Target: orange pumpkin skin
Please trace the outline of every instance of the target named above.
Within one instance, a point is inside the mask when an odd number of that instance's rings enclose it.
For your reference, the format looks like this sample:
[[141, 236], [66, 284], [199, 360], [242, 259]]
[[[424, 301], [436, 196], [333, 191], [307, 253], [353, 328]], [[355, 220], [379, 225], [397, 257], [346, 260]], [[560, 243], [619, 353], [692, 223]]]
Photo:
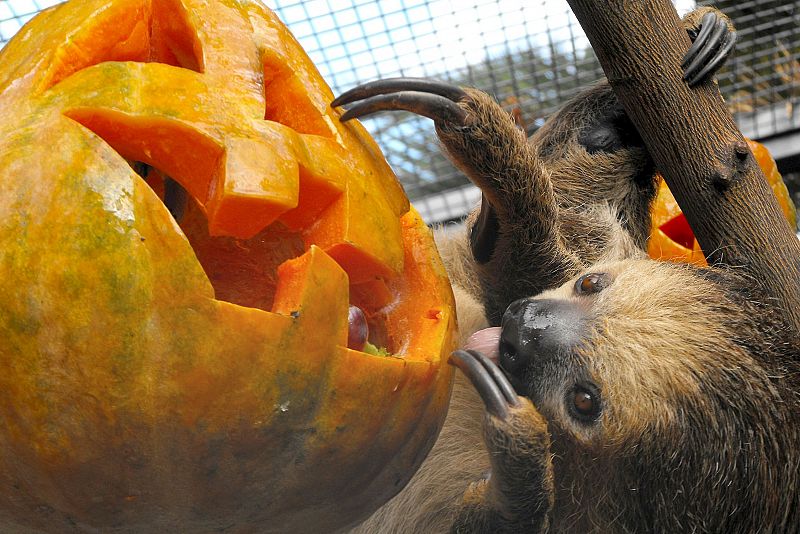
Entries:
[[[707, 265], [704, 254], [687, 221], [665, 181], [661, 178], [656, 198], [651, 211], [652, 225], [648, 246], [648, 253], [653, 258], [691, 263], [702, 266]], [[796, 228], [796, 210], [775, 162], [764, 145], [748, 139], [748, 144], [774, 193], [785, 216], [792, 229]]]
[[[371, 513], [404, 485], [431, 447], [445, 414], [453, 374], [445, 359], [453, 348], [455, 324], [452, 293], [428, 229], [412, 209], [379, 151], [358, 123], [339, 124], [330, 92], [299, 45], [272, 13], [253, 0], [80, 0], [61, 5], [36, 16], [0, 53], [0, 314], [0, 532], [66, 532], [98, 529], [104, 532], [304, 532], [337, 530]], [[398, 357], [372, 356], [346, 348], [348, 304], [364, 307], [376, 338]], [[178, 226], [159, 197], [159, 173], [147, 177], [153, 188], [134, 172], [125, 159], [145, 162], [179, 182], [191, 198]]]

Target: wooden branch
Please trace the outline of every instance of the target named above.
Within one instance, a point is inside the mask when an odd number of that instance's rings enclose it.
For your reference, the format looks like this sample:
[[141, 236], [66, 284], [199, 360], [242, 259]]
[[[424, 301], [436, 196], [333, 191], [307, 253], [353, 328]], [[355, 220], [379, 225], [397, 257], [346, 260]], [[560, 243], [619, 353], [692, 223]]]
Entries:
[[716, 83], [707, 82], [691, 90], [682, 79], [681, 60], [691, 43], [672, 4], [667, 0], [567, 0], [585, 31], [618, 98], [640, 133], [649, 151], [683, 211], [710, 263], [721, 263], [746, 269], [785, 315], [787, 322], [800, 333], [800, 243], [786, 222], [773, 194], [721, 97]]

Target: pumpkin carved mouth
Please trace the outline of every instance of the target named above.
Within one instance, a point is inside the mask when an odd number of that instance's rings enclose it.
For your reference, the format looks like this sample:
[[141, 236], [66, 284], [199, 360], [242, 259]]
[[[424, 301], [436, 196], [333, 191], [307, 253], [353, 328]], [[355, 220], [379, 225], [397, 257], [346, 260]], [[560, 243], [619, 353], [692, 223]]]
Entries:
[[301, 256], [306, 250], [301, 234], [278, 223], [271, 225], [246, 240], [228, 236], [211, 236], [208, 230], [208, 219], [199, 205], [182, 186], [159, 171], [148, 166], [136, 165], [135, 168], [159, 197], [185, 235], [213, 288], [216, 299], [247, 307], [271, 312], [277, 283], [277, 268], [285, 261]]
[[[181, 185], [157, 170], [141, 162], [135, 162], [132, 166], [163, 203], [177, 225], [181, 228], [213, 288], [216, 299], [251, 308], [272, 311], [278, 282], [278, 269], [284, 262], [302, 256], [306, 251], [301, 232], [291, 230], [281, 223], [274, 223], [247, 240], [228, 236], [210, 236], [208, 220], [203, 210]], [[377, 278], [372, 287], [379, 286], [383, 291], [363, 294], [358, 286], [350, 291], [350, 302], [366, 313], [370, 344], [392, 352], [394, 339], [387, 335], [387, 329], [381, 309], [391, 303], [398, 295], [389, 288], [383, 279]]]
[[[75, 0], [38, 14], [0, 53], [0, 259], [0, 472], [14, 492], [0, 492], [0, 531], [128, 528], [137, 531], [238, 529], [281, 532], [338, 530], [368, 515], [402, 488], [431, 447], [445, 414], [453, 371], [445, 362], [455, 343], [453, 295], [429, 230], [416, 214], [376, 145], [358, 123], [341, 124], [329, 104], [334, 97], [292, 35], [260, 2], [244, 0]], [[375, 356], [347, 348], [349, 304], [367, 311], [372, 340], [398, 357]]]

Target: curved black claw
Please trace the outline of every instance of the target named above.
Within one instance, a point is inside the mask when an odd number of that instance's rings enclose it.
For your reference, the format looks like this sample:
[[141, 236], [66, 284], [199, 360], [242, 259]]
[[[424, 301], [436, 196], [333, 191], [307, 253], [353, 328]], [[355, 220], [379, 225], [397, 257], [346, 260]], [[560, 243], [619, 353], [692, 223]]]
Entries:
[[355, 87], [347, 91], [338, 97], [331, 103], [331, 107], [336, 107], [381, 94], [393, 93], [403, 91], [415, 91], [439, 95], [455, 102], [467, 95], [460, 87], [445, 82], [423, 78], [398, 77], [372, 81]]
[[466, 97], [466, 93], [459, 87], [443, 82], [418, 78], [391, 78], [367, 83], [356, 87], [342, 94], [331, 103], [332, 108], [354, 103], [339, 119], [344, 121], [386, 110], [403, 110], [413, 112], [441, 122], [447, 122], [463, 125], [466, 117], [465, 111], [457, 105], [458, 101]]
[[470, 246], [474, 259], [480, 264], [485, 264], [490, 261], [496, 246], [500, 229], [500, 225], [496, 211], [489, 202], [484, 194], [482, 194], [479, 214], [477, 219], [470, 232]]
[[519, 401], [513, 388], [498, 366], [481, 353], [474, 350], [457, 350], [450, 355], [450, 363], [456, 365], [467, 377], [476, 389], [484, 402], [489, 413], [504, 420], [508, 417], [508, 406], [519, 406]]
[[683, 78], [689, 86], [693, 87], [709, 79], [727, 59], [737, 40], [737, 33], [729, 29], [725, 21], [719, 19], [715, 13], [710, 12], [702, 17], [699, 33], [684, 57], [681, 65], [684, 70]]

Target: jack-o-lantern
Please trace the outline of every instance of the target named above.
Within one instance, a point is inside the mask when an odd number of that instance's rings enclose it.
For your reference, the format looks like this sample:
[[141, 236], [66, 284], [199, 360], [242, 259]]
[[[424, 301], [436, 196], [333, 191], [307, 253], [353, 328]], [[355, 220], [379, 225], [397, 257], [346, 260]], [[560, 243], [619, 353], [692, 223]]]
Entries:
[[[445, 362], [455, 340], [452, 293], [429, 231], [412, 209], [377, 147], [358, 123], [343, 125], [329, 105], [333, 96], [304, 52], [275, 15], [254, 0], [74, 0], [38, 14], [0, 53], [0, 379], [0, 531], [303, 532], [335, 530], [371, 512], [404, 486], [433, 443], [446, 411], [452, 372]], [[362, 310], [371, 335], [348, 349], [349, 306]], [[363, 353], [364, 340], [387, 351], [390, 356]]]
[[[661, 179], [651, 213], [652, 228], [648, 244], [648, 252], [651, 257], [658, 259], [687, 262], [703, 266], [707, 264], [704, 254], [686, 218], [664, 180]], [[790, 195], [773, 159], [766, 148], [760, 143], [748, 140], [749, 146], [779, 202], [785, 217], [792, 229], [796, 228], [796, 211]]]

